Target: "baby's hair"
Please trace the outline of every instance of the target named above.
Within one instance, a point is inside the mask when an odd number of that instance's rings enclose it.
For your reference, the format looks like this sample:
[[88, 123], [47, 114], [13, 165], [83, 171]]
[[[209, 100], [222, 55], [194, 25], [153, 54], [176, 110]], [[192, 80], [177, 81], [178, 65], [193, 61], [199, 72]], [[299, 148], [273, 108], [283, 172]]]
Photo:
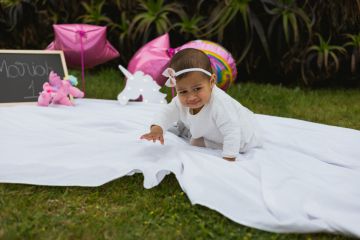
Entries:
[[[176, 73], [177, 72], [184, 69], [193, 68], [201, 68], [211, 73], [213, 73], [210, 61], [208, 57], [205, 53], [200, 50], [192, 48], [187, 48], [178, 52], [173, 56], [171, 60], [170, 59], [169, 67], [174, 69]], [[186, 73], [184, 73], [176, 77], [177, 81], [178, 80], [186, 76], [186, 75], [192, 73], [190, 72]], [[203, 75], [209, 77], [203, 73], [202, 72]]]

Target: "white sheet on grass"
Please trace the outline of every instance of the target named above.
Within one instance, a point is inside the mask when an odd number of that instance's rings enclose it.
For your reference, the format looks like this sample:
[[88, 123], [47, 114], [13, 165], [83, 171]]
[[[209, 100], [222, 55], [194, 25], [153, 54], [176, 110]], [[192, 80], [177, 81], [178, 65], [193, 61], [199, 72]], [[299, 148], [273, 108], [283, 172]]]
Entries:
[[264, 148], [256, 149], [238, 157], [237, 162], [228, 162], [220, 158], [220, 151], [189, 146], [185, 141], [171, 133], [166, 133], [164, 146], [138, 139], [140, 135], [147, 131], [152, 114], [163, 106], [154, 104], [132, 103], [126, 106], [121, 106], [115, 101], [82, 99], [77, 101], [77, 107], [54, 106], [46, 108], [33, 106], [0, 107], [0, 182], [63, 186], [98, 186], [125, 175], [141, 172], [144, 176], [144, 188], [151, 188], [159, 184], [166, 175], [172, 172], [192, 203], [206, 206], [241, 224], [274, 232], [334, 232], [353, 235], [360, 237], [360, 131], [297, 120], [263, 115], [256, 115], [264, 130], [265, 138]]

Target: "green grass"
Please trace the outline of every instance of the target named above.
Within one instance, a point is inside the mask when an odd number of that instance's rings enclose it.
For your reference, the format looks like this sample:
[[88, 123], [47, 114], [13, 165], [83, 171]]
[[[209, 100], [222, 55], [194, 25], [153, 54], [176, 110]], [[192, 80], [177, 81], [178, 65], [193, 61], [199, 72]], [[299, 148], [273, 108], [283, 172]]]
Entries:
[[[142, 185], [142, 175], [138, 174], [130, 177], [125, 177], [96, 188], [31, 186], [27, 185], [7, 184], [0, 184], [0, 239], [347, 239], [343, 236], [326, 234], [274, 234], [242, 226], [229, 220], [218, 213], [205, 207], [199, 206], [192, 206], [186, 196], [182, 191], [173, 175], [167, 176], [159, 186], [149, 190], [144, 189]], [[307, 91], [299, 89], [288, 89], [278, 86], [252, 84], [252, 82], [231, 87], [229, 94], [238, 99], [246, 106], [258, 113], [295, 118], [345, 127], [360, 129], [360, 90], [327, 90]], [[124, 86], [120, 72], [113, 70], [103, 70], [97, 73], [87, 72], [87, 97], [96, 98], [115, 99], [118, 93]], [[78, 72], [72, 73], [79, 76]]]

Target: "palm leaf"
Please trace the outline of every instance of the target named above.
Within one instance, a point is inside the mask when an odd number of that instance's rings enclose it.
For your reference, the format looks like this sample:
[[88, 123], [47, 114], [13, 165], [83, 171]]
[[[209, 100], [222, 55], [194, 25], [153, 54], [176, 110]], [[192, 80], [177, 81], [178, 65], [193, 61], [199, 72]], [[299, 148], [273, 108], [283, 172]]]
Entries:
[[266, 37], [262, 26], [260, 22], [257, 17], [254, 16], [252, 12], [250, 12], [250, 17], [252, 21], [252, 24], [258, 35], [261, 43], [262, 45], [268, 60], [270, 61], [270, 53]]
[[253, 34], [252, 34], [250, 39], [247, 43], [245, 48], [243, 50], [240, 57], [239, 58], [236, 63], [237, 64], [239, 64], [244, 60], [248, 53], [251, 48], [253, 41]]
[[[329, 49], [325, 49], [323, 53], [323, 57], [324, 65], [326, 72], [328, 69], [328, 65], [329, 59], [328, 54], [329, 56]], [[332, 53], [331, 51], [330, 53]]]
[[335, 64], [336, 71], [340, 70], [339, 69], [339, 62], [338, 57], [333, 53], [335, 52], [331, 52], [329, 53]]
[[272, 34], [273, 30], [277, 20], [282, 16], [279, 15], [277, 15], [272, 18], [268, 27], [268, 38], [270, 38]]
[[288, 30], [289, 32], [288, 25], [288, 14], [286, 13], [284, 13], [282, 17], [283, 28], [285, 37], [287, 43], [289, 44], [289, 35]]
[[297, 21], [295, 15], [296, 14], [290, 13], [289, 16], [289, 20], [293, 30], [294, 38], [295, 43], [298, 43], [299, 41], [299, 31]]
[[354, 50], [351, 56], [351, 72], [354, 73], [356, 72], [356, 51]]

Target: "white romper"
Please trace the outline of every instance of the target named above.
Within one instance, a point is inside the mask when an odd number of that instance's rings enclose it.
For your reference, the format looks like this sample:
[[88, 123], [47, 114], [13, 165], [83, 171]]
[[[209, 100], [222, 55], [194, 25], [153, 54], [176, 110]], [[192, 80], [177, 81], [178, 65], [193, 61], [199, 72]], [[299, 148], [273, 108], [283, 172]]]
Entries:
[[176, 122], [180, 120], [189, 129], [193, 139], [204, 137], [205, 146], [210, 148], [223, 149], [222, 157], [235, 157], [239, 152], [242, 153], [253, 147], [261, 147], [262, 143], [260, 130], [255, 118], [255, 114], [242, 105], [237, 101], [216, 86], [214, 85], [209, 102], [195, 115], [191, 114], [188, 107], [183, 107], [177, 96], [173, 98], [171, 102], [160, 112], [160, 116], [153, 120], [152, 124], [160, 126], [165, 131], [169, 129]]

